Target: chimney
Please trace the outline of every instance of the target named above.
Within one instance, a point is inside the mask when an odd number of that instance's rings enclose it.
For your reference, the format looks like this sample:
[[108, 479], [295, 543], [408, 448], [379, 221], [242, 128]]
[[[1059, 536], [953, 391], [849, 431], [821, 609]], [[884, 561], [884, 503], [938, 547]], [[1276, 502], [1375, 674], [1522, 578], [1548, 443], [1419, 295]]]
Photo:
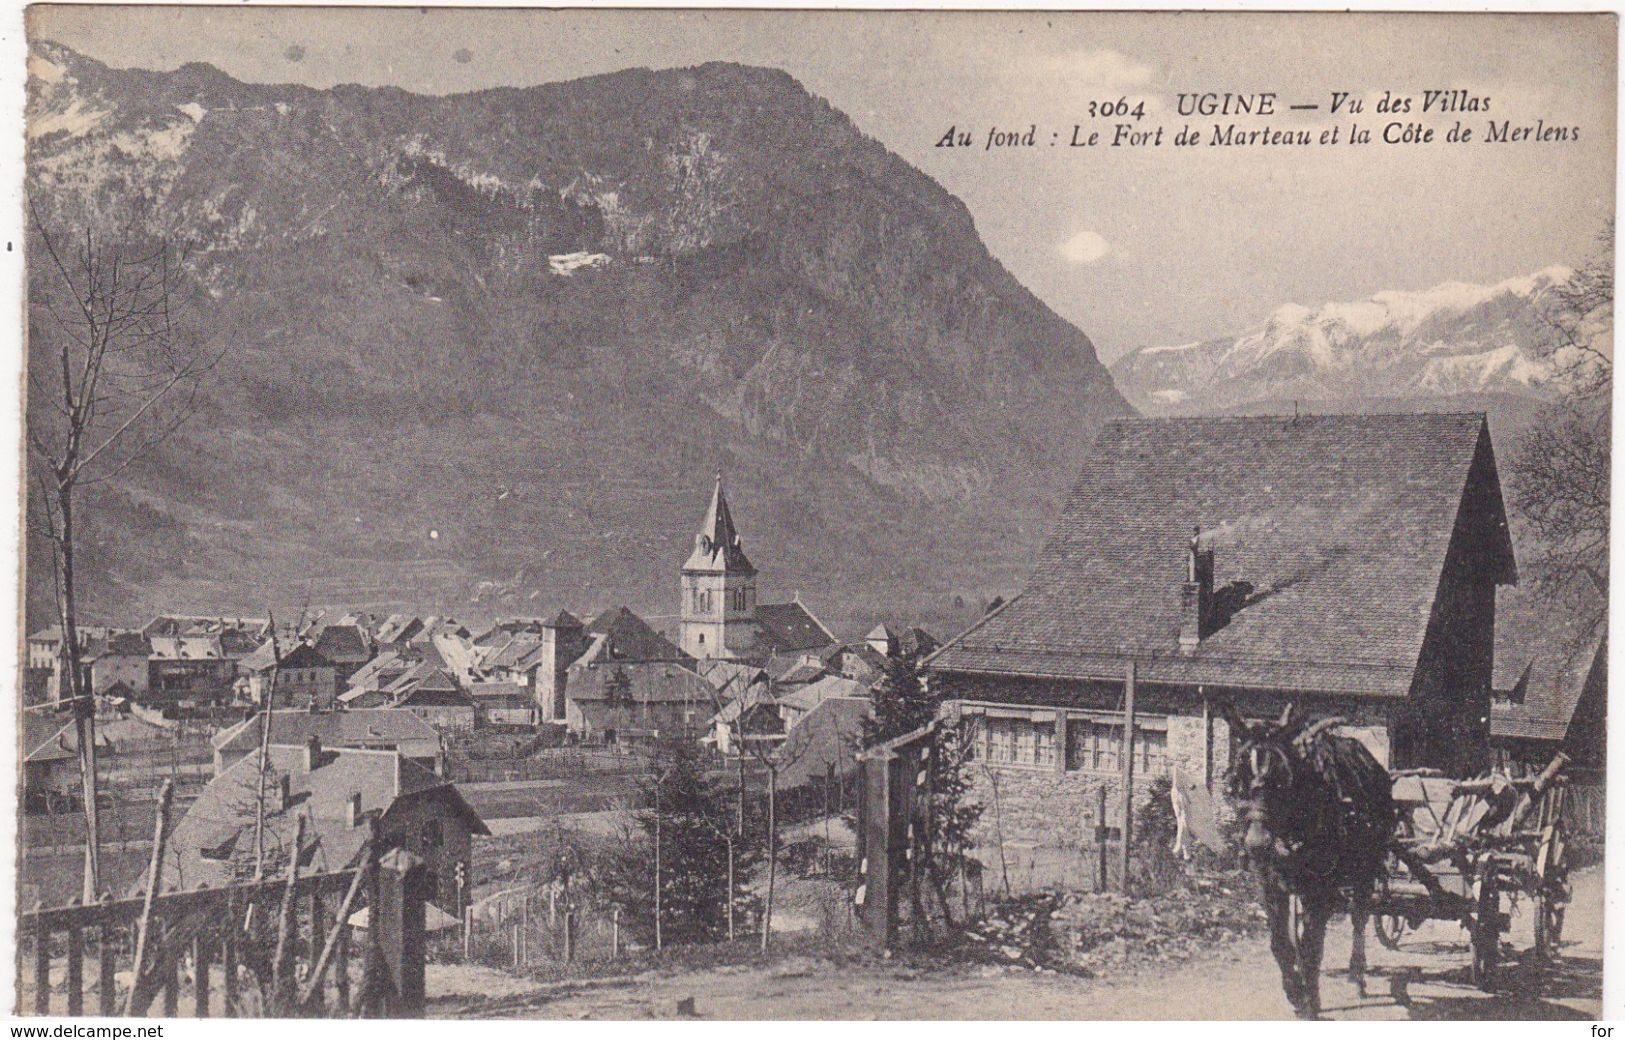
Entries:
[[1198, 648], [1202, 640], [1211, 632], [1214, 564], [1214, 550], [1200, 548], [1200, 527], [1195, 527], [1188, 545], [1186, 563], [1186, 576], [1181, 588], [1181, 597], [1179, 647], [1182, 654], [1193, 654]]
[[353, 828], [359, 826], [363, 821], [361, 792], [357, 791], [351, 793], [347, 801], [346, 812], [346, 822], [348, 827]]
[[322, 747], [319, 736], [313, 733], [309, 737], [306, 744], [304, 766], [307, 774], [316, 771], [322, 765]]

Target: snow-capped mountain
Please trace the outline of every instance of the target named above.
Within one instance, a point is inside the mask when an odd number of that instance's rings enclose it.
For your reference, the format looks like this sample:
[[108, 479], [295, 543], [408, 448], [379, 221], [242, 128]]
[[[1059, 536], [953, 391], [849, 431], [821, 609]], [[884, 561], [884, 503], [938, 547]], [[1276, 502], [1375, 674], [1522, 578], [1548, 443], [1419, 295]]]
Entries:
[[1151, 413], [1228, 410], [1261, 400], [1319, 402], [1334, 400], [1500, 394], [1541, 397], [1551, 393], [1554, 365], [1535, 348], [1553, 335], [1545, 316], [1546, 293], [1572, 276], [1568, 268], [1554, 267], [1487, 286], [1452, 282], [1417, 292], [1383, 291], [1361, 301], [1328, 303], [1314, 309], [1291, 303], [1275, 309], [1261, 327], [1237, 337], [1140, 349], [1115, 362], [1111, 370], [1119, 388], [1135, 405]]

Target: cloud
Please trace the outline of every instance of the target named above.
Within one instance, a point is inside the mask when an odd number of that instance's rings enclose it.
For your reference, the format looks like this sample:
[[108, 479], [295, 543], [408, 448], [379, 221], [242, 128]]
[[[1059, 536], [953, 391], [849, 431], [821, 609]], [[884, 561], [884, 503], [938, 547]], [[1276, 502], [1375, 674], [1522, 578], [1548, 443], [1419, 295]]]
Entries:
[[1111, 250], [1111, 244], [1096, 232], [1085, 230], [1077, 233], [1057, 246], [1057, 250], [1061, 256], [1073, 265], [1086, 265], [1091, 264], [1105, 257]]
[[302, 45], [296, 44], [291, 44], [284, 50], [284, 56], [288, 61], [296, 63], [302, 61], [306, 54], [306, 50]]

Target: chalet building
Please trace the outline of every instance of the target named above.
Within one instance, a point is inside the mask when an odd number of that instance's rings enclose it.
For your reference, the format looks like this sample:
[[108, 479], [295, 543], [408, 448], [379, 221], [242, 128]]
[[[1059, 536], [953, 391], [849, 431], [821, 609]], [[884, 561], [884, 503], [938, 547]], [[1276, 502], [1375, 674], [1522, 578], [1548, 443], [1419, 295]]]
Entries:
[[788, 603], [766, 604], [757, 602], [757, 572], [743, 549], [718, 474], [714, 492], [690, 555], [681, 568], [681, 649], [694, 658], [731, 658], [760, 662], [774, 655], [834, 646], [836, 639], [799, 600]]
[[[82, 783], [79, 769], [77, 724], [62, 713], [27, 713], [23, 717], [23, 798], [26, 812], [46, 812], [82, 806]], [[98, 775], [106, 791], [109, 786], [150, 790], [161, 777], [170, 776], [182, 761], [174, 731], [134, 717], [98, 717], [95, 728]]]
[[[413, 712], [395, 709], [363, 709], [344, 711], [311, 711], [307, 709], [285, 709], [270, 711], [268, 744], [304, 745], [314, 736], [324, 747], [395, 751], [406, 761], [439, 775], [442, 771], [442, 740], [439, 732]], [[258, 752], [266, 717], [256, 712], [241, 722], [217, 733], [211, 740], [214, 776], [219, 776], [245, 756]]]
[[[271, 744], [267, 756], [266, 847], [280, 858], [270, 872], [284, 872], [300, 815], [306, 818], [306, 834], [300, 854], [302, 872], [334, 871], [357, 865], [375, 819], [385, 848], [405, 848], [426, 861], [433, 902], [443, 908], [458, 909], [457, 866], [471, 869], [471, 836], [489, 834], [487, 826], [450, 783], [404, 757], [399, 751], [324, 747], [314, 735], [301, 744]], [[215, 888], [252, 876], [259, 777], [257, 754], [241, 758], [208, 783], [175, 828], [170, 840], [171, 853], [162, 861], [160, 885], [163, 889], [192, 889], [203, 883]]]
[[1338, 716], [1389, 767], [1431, 766], [1462, 776], [1488, 766], [1497, 586], [1515, 583], [1517, 575], [1489, 431], [1482, 413], [1123, 420], [1104, 427], [1024, 591], [927, 658], [928, 682], [951, 700], [945, 710], [974, 724], [977, 756], [997, 775], [1005, 837], [1042, 842], [1079, 840], [1100, 786], [1119, 799], [1126, 685], [1133, 669], [1136, 700], [1135, 769], [1141, 779], [1179, 772], [1182, 784], [1218, 781], [1231, 759], [1231, 737], [1216, 705], [1226, 701], [1248, 717], [1276, 716], [1287, 702], [1320, 716]]
[[[1495, 657], [1495, 694], [1491, 716], [1491, 741], [1500, 759], [1507, 765], [1535, 771], [1545, 766], [1559, 750], [1571, 756], [1570, 776], [1583, 783], [1602, 783], [1606, 767], [1607, 715], [1607, 641], [1604, 629], [1518, 588], [1503, 589], [1498, 599]], [[1589, 605], [1598, 612], [1604, 606], [1599, 602]]]

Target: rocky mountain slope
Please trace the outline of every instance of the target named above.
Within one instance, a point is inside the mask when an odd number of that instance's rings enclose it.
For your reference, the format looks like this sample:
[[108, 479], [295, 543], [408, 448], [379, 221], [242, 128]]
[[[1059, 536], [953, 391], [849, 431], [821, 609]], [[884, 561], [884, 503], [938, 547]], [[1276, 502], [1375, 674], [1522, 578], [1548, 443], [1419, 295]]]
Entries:
[[1548, 395], [1553, 365], [1537, 356], [1532, 347], [1552, 335], [1542, 316], [1542, 295], [1571, 275], [1568, 269], [1554, 268], [1487, 286], [1449, 283], [1419, 292], [1381, 292], [1364, 301], [1325, 304], [1314, 309], [1290, 303], [1277, 309], [1261, 327], [1235, 337], [1181, 345], [1145, 347], [1118, 360], [1111, 368], [1118, 385], [1131, 401], [1152, 413], [1249, 410], [1260, 402], [1304, 402], [1323, 410], [1326, 403], [1379, 399], [1444, 400], [1485, 395], [1541, 398]]
[[[1128, 411], [1086, 337], [1034, 298], [985, 250], [965, 206], [779, 71], [719, 64], [667, 71], [632, 70], [566, 83], [435, 98], [387, 89], [247, 85], [203, 64], [162, 72], [111, 69], [61, 47], [37, 41], [29, 59], [29, 197], [55, 235], [132, 233], [187, 246], [192, 298], [186, 326], [204, 347], [229, 347], [190, 424], [152, 456], [93, 493], [85, 512], [86, 613], [120, 617], [154, 608], [236, 612], [301, 602], [473, 612], [626, 603], [657, 613], [675, 609], [676, 572], [716, 468], [723, 469], [768, 594], [794, 592], [835, 618], [881, 610], [919, 614], [1007, 589], [1025, 569], [1098, 421]], [[37, 311], [29, 317], [33, 344], [60, 333]], [[29, 602], [38, 612], [46, 587], [36, 567]]]

